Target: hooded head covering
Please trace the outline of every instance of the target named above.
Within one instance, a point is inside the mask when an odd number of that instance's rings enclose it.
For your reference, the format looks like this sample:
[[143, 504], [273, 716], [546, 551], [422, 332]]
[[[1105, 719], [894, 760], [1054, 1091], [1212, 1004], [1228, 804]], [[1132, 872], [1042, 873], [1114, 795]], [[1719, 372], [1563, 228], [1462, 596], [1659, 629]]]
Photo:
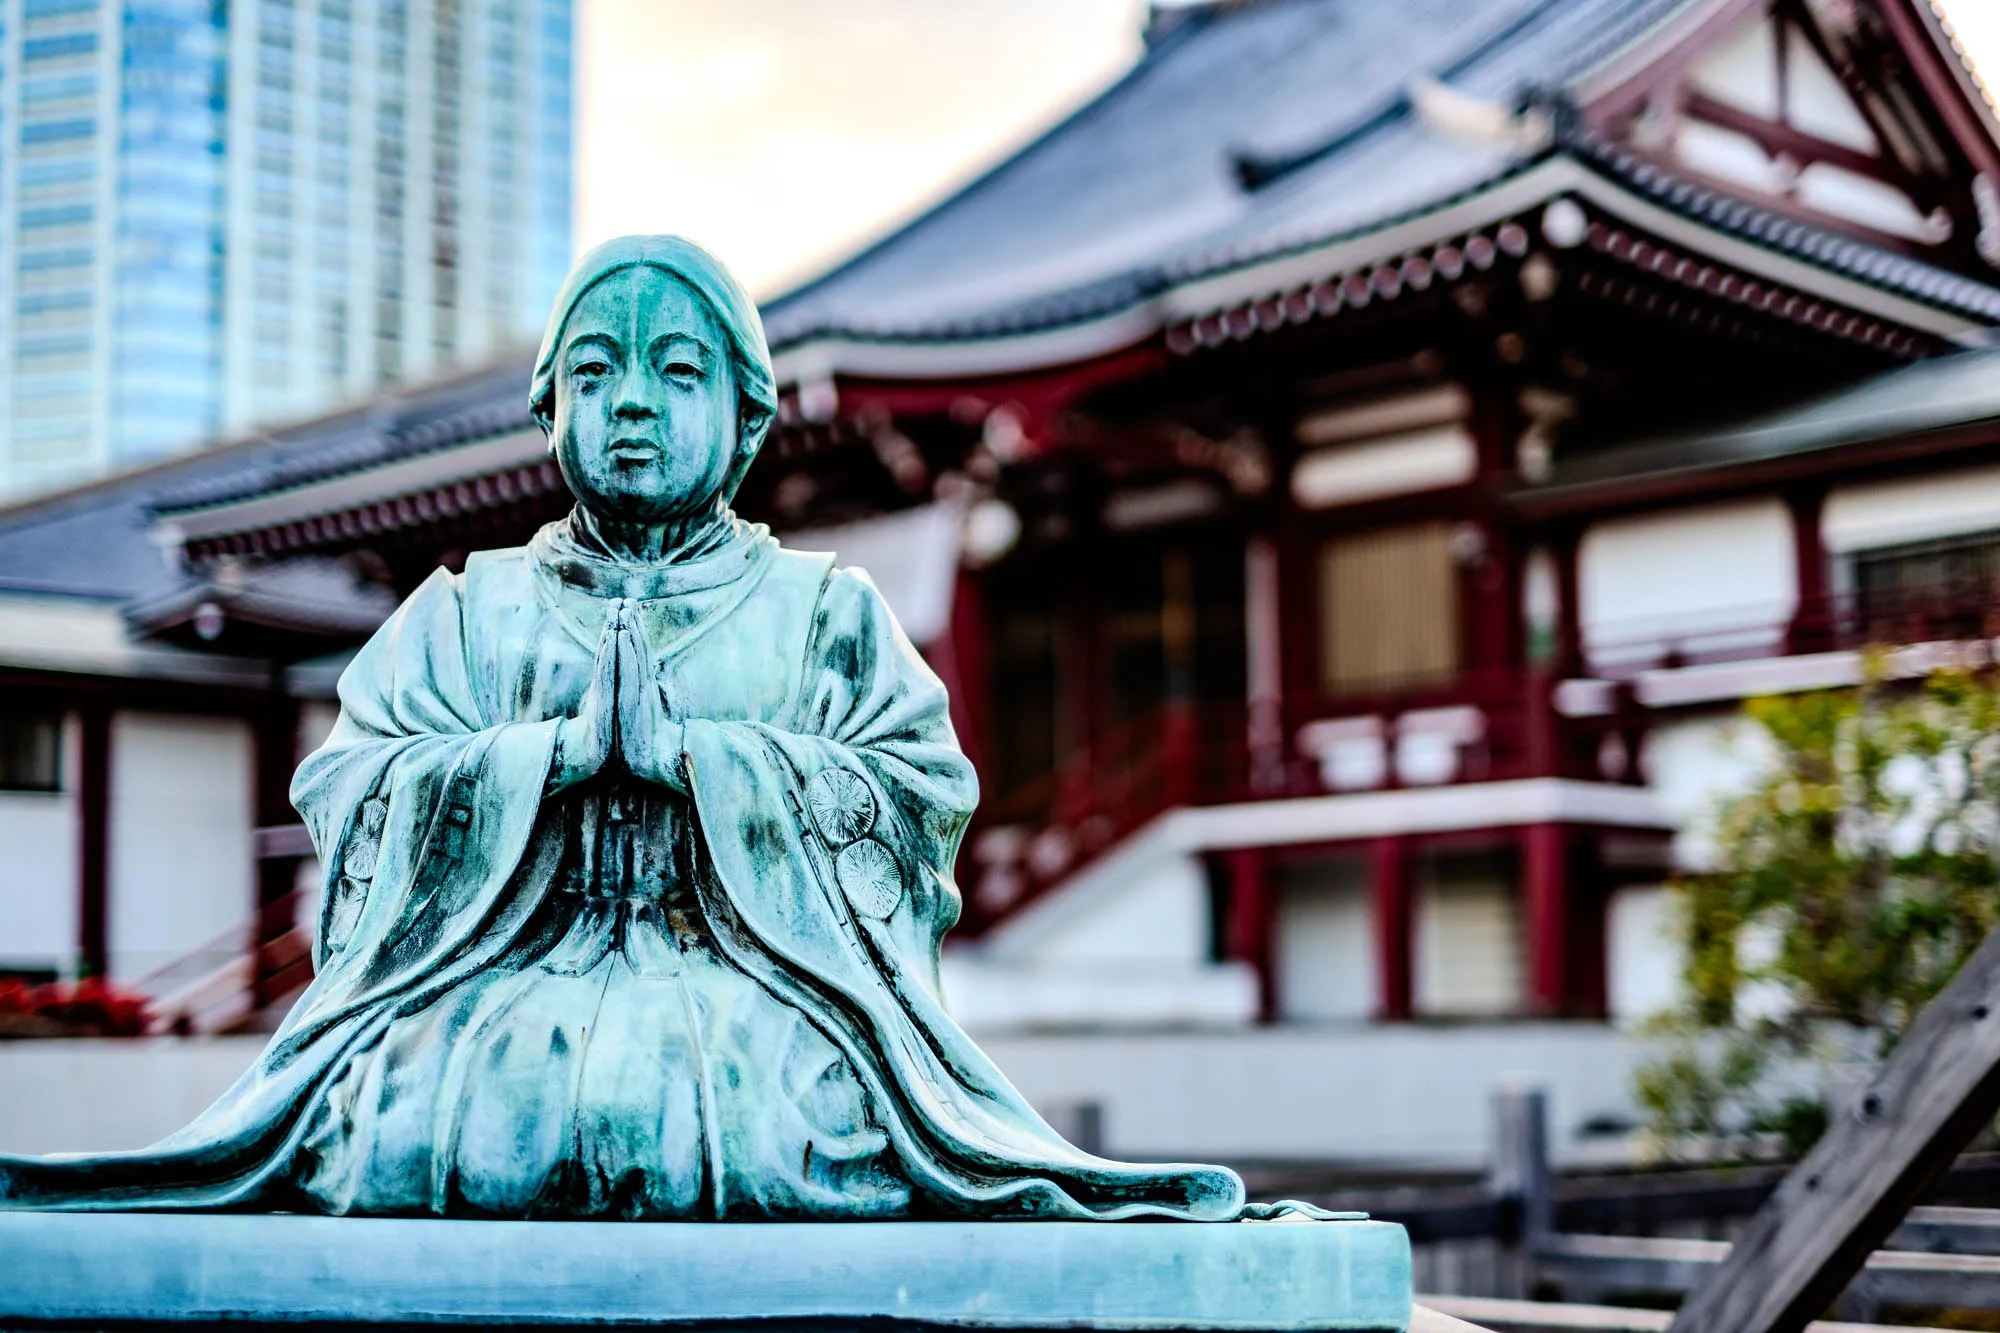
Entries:
[[728, 338], [740, 396], [738, 452], [724, 483], [723, 497], [733, 495], [763, 441], [777, 410], [774, 372], [761, 320], [754, 301], [717, 258], [691, 241], [673, 235], [631, 236], [616, 238], [591, 249], [574, 264], [555, 301], [536, 362], [531, 387], [531, 413], [547, 435], [553, 428], [557, 355], [568, 318], [586, 291], [603, 279], [620, 271], [643, 266], [655, 267], [684, 281], [706, 302]]

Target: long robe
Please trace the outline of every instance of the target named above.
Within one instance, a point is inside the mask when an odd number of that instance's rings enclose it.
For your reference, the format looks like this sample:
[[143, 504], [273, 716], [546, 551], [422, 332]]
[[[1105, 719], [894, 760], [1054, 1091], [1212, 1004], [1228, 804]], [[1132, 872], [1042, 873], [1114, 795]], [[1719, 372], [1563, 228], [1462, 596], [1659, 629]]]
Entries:
[[[1083, 1153], [1056, 1135], [944, 1011], [938, 977], [939, 941], [960, 915], [950, 867], [976, 800], [976, 781], [949, 728], [945, 694], [863, 574], [835, 569], [829, 556], [791, 552], [741, 523], [681, 560], [635, 568], [583, 550], [555, 523], [524, 548], [474, 555], [462, 576], [435, 573], [369, 641], [342, 677], [340, 722], [299, 771], [292, 794], [319, 851], [327, 883], [315, 979], [252, 1069], [192, 1125], [144, 1151], [40, 1159], [0, 1158], [0, 1206], [72, 1209], [205, 1208], [452, 1212], [461, 1194], [416, 1192], [383, 1206], [366, 1188], [336, 1204], [301, 1185], [328, 1130], [330, 1096], [401, 1022], [429, 1011], [490, 970], [520, 967], [554, 907], [566, 839], [558, 801], [545, 795], [558, 724], [581, 699], [611, 597], [638, 601], [669, 715], [681, 723], [700, 914], [717, 955], [764, 994], [792, 1010], [843, 1058], [905, 1191], [899, 1215], [1101, 1219], [1153, 1215], [1224, 1221], [1244, 1214], [1242, 1182], [1222, 1167], [1120, 1164]], [[859, 894], [813, 821], [814, 779], [832, 769], [865, 783], [876, 874]], [[755, 1216], [744, 1213], [711, 1196], [697, 1215]], [[567, 1215], [606, 1215], [577, 1203]]]

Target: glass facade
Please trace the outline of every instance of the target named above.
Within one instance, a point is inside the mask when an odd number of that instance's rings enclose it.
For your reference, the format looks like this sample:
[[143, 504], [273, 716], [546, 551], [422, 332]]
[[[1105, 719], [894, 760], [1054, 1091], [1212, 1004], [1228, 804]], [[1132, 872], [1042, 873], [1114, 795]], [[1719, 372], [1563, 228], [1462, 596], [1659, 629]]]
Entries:
[[359, 398], [378, 382], [424, 378], [532, 338], [571, 256], [572, 0], [21, 0], [0, 6], [0, 403], [0, 493], [43, 488]]

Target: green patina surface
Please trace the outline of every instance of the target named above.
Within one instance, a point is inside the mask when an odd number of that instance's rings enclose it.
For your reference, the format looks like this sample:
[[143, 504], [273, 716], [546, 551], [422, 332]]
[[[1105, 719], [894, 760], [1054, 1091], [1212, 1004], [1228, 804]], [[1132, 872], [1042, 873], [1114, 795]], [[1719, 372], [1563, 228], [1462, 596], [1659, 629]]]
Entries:
[[853, 1331], [1112, 1329], [1164, 1333], [1336, 1330], [1346, 1333], [1396, 1333], [1410, 1324], [1409, 1243], [1401, 1227], [1375, 1222], [1096, 1225], [1050, 1222], [746, 1223], [562, 1223], [147, 1214], [60, 1216], [0, 1213], [0, 1308], [0, 1328], [206, 1326], [219, 1322], [326, 1329], [461, 1326], [566, 1329], [621, 1327]]
[[326, 879], [315, 981], [252, 1070], [196, 1123], [146, 1151], [54, 1160], [0, 1159], [0, 1202], [18, 1209], [203, 1209], [568, 1219], [1240, 1218], [1250, 1211], [1237, 1176], [1217, 1166], [1120, 1164], [1081, 1152], [1052, 1131], [944, 1011], [938, 987], [939, 942], [960, 912], [950, 867], [976, 799], [976, 778], [952, 736], [944, 693], [863, 573], [834, 569], [830, 556], [785, 550], [728, 506], [776, 411], [771, 364], [754, 304], [712, 256], [675, 237], [618, 239], [584, 256], [557, 301], [532, 384], [533, 406], [579, 505], [523, 548], [473, 555], [461, 576], [436, 572], [371, 639], [342, 678], [340, 722], [298, 772], [292, 796], [312, 833]]

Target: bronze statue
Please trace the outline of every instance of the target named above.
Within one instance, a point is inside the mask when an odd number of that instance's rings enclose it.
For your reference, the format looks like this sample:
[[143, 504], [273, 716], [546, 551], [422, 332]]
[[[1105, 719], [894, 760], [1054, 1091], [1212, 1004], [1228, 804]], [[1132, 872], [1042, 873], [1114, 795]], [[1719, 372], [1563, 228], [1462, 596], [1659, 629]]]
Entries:
[[977, 792], [948, 720], [945, 695], [865, 575], [781, 546], [728, 507], [777, 409], [771, 364], [754, 303], [711, 255], [678, 237], [626, 237], [586, 254], [559, 296], [535, 370], [531, 407], [579, 504], [522, 548], [474, 554], [461, 576], [436, 571], [364, 646], [340, 681], [341, 720], [292, 787], [325, 872], [317, 977], [252, 1070], [194, 1124], [146, 1151], [0, 1162], [0, 1207], [82, 1209], [248, 1209], [511, 1218], [1236, 1218], [1245, 1214], [1242, 1182], [1222, 1167], [1127, 1165], [1084, 1154], [1055, 1134], [946, 1014], [938, 990], [939, 943], [961, 910], [950, 870]]

